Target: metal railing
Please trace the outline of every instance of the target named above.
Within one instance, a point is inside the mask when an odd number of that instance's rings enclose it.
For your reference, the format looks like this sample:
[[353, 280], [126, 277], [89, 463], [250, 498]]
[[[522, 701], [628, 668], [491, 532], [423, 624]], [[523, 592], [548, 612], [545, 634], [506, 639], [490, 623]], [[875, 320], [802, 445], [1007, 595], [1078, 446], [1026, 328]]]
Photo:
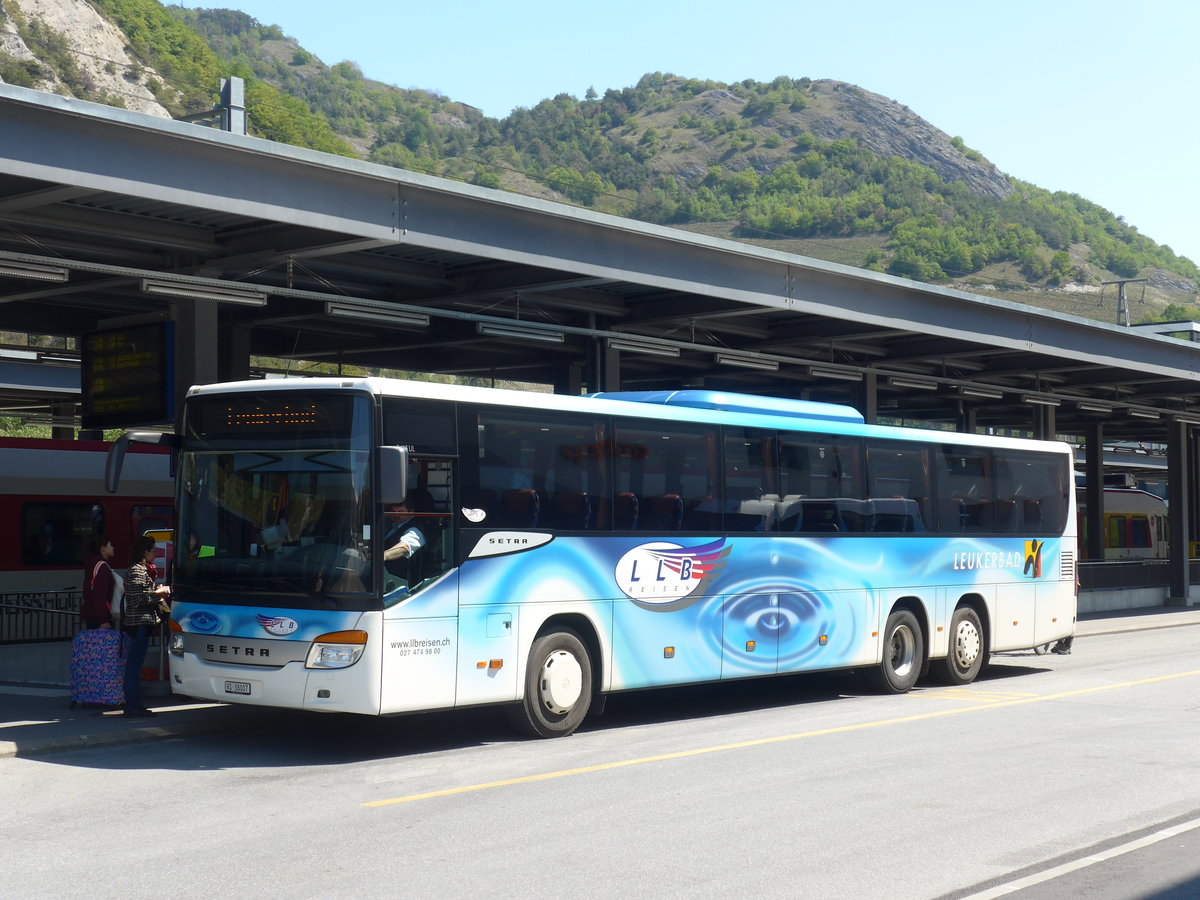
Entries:
[[82, 600], [81, 589], [59, 591], [31, 591], [0, 594], [0, 644], [52, 642], [71, 640], [82, 624], [79, 611]]
[[[1152, 587], [1165, 587], [1170, 585], [1169, 561], [1160, 559], [1123, 560], [1079, 562], [1078, 569], [1081, 590], [1113, 590]], [[1189, 560], [1189, 584], [1200, 584], [1200, 560]]]

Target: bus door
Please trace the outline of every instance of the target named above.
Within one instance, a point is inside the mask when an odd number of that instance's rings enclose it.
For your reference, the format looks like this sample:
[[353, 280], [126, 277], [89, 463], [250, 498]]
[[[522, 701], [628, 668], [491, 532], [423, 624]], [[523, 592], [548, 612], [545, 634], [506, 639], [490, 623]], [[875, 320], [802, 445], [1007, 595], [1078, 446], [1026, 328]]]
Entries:
[[385, 713], [454, 706], [455, 701], [456, 667], [458, 652], [458, 577], [453, 570], [455, 531], [452, 513], [455, 500], [453, 458], [411, 457], [406, 502], [384, 509], [381, 539], [383, 570], [381, 577], [384, 611], [381, 711]]
[[[384, 604], [390, 606], [415, 596], [450, 569], [454, 565], [453, 491], [453, 459], [414, 457], [410, 461], [409, 487], [406, 502], [384, 510], [382, 542], [385, 556], [383, 579]], [[454, 609], [444, 611], [453, 615]]]

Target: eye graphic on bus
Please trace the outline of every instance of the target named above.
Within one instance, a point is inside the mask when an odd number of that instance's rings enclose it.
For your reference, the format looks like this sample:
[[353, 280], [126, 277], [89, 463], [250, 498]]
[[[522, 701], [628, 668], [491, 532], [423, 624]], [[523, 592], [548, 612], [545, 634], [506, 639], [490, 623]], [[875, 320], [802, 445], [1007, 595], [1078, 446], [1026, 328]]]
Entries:
[[645, 609], [672, 610], [687, 606], [678, 602], [695, 593], [706, 577], [722, 568], [730, 551], [723, 538], [698, 547], [685, 548], [678, 544], [660, 541], [639, 545], [623, 555], [616, 565], [614, 576], [621, 591]]
[[207, 634], [215, 633], [220, 628], [220, 620], [216, 615], [204, 610], [199, 610], [188, 615], [184, 623], [188, 631]]

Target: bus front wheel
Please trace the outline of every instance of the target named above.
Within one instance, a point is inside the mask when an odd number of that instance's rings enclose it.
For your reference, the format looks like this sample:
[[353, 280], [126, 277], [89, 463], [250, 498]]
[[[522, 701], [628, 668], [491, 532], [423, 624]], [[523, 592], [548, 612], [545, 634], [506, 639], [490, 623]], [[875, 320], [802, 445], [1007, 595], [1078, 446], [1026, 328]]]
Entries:
[[883, 659], [876, 672], [876, 683], [880, 690], [886, 693], [903, 693], [909, 691], [916, 683], [923, 665], [923, 640], [921, 631], [915, 615], [907, 609], [898, 609], [889, 614], [883, 636]]
[[942, 661], [939, 673], [943, 682], [952, 685], [962, 685], [970, 683], [977, 677], [983, 666], [986, 656], [982, 623], [976, 611], [969, 607], [959, 607], [953, 614], [949, 630], [949, 645], [947, 657]]
[[524, 696], [521, 704], [512, 711], [511, 718], [520, 730], [532, 736], [546, 738], [570, 735], [581, 724], [591, 704], [593, 692], [591, 661], [582, 639], [573, 631], [565, 629], [540, 636], [531, 645], [525, 680]]

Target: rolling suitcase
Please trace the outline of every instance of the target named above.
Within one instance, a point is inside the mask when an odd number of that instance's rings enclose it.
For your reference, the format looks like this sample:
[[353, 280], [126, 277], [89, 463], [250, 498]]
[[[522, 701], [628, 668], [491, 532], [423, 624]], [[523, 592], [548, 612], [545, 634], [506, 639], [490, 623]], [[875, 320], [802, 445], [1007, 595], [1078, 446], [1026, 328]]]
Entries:
[[71, 708], [77, 705], [114, 707], [124, 702], [123, 682], [127, 639], [121, 631], [107, 629], [88, 629], [80, 632], [75, 636], [72, 647], [71, 672]]

